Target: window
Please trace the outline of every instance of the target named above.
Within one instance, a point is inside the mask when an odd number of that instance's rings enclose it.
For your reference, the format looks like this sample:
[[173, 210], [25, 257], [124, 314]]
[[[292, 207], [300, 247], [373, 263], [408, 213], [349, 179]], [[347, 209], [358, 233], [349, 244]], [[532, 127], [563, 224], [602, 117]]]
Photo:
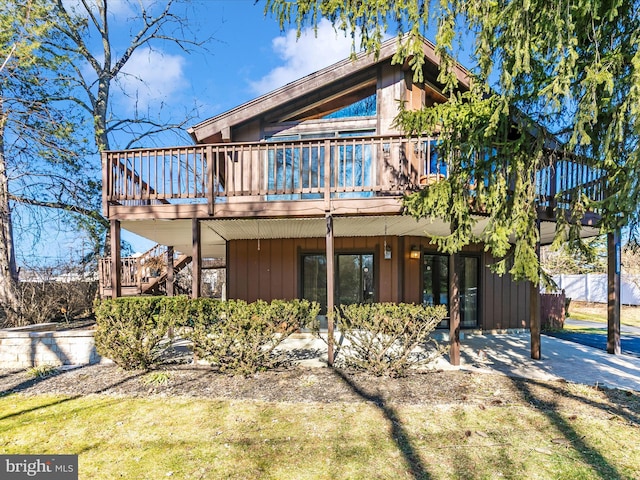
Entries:
[[478, 304], [479, 282], [479, 258], [471, 256], [461, 256], [458, 264], [460, 287], [460, 307], [461, 311], [460, 326], [469, 328], [478, 326]]
[[319, 303], [321, 307], [321, 314], [326, 314], [327, 296], [326, 256], [323, 254], [305, 255], [302, 258], [302, 297], [310, 301], [314, 301]]
[[[327, 132], [315, 134], [273, 136], [268, 138], [269, 145], [265, 163], [267, 173], [265, 180], [268, 191], [267, 200], [283, 200], [316, 199], [322, 198], [325, 174], [325, 147], [323, 143], [314, 141], [319, 138], [347, 138], [375, 135], [375, 130], [357, 130], [359, 131]], [[354, 139], [353, 141], [343, 141], [332, 147], [330, 152], [331, 188], [338, 191], [335, 195], [340, 198], [367, 197], [374, 195], [372, 191], [358, 191], [365, 187], [372, 187], [375, 174], [371, 144]], [[311, 140], [307, 142], [292, 142], [298, 140]]]
[[322, 117], [328, 119], [335, 118], [347, 118], [356, 117], [375, 116], [377, 112], [377, 95], [375, 93], [371, 95], [355, 102], [336, 111]]
[[373, 254], [341, 254], [336, 256], [336, 270], [337, 274], [336, 283], [336, 304], [372, 303], [374, 299], [374, 283], [373, 260]]
[[[336, 305], [373, 302], [375, 298], [374, 255], [370, 253], [351, 253], [349, 254], [336, 254], [335, 259], [335, 289], [334, 296]], [[322, 254], [307, 254], [302, 256], [302, 298], [318, 302], [321, 306], [321, 314], [326, 314], [327, 296], [326, 273], [326, 256]]]
[[[460, 326], [467, 328], [477, 327], [478, 323], [479, 263], [479, 258], [472, 256], [460, 256], [457, 267], [460, 285]], [[424, 252], [423, 257], [423, 285], [422, 300], [424, 305], [445, 305], [449, 309], [449, 256]], [[449, 326], [447, 318], [439, 326], [445, 328]]]
[[[449, 258], [447, 255], [425, 253], [423, 255], [423, 285], [422, 300], [424, 305], [446, 305], [448, 312], [449, 296], [449, 271], [448, 266]], [[442, 321], [439, 326], [444, 328], [448, 327], [448, 318]]]

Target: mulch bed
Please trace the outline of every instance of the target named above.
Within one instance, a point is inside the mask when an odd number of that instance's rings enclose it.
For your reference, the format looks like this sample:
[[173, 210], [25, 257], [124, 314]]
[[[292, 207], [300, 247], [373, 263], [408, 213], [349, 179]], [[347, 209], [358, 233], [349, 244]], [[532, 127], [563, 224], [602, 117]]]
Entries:
[[[125, 371], [114, 365], [93, 365], [66, 371], [36, 380], [23, 371], [0, 370], [0, 396], [15, 393], [27, 395], [51, 394], [69, 396], [101, 395], [139, 397], [152, 397], [181, 396], [214, 399], [254, 400], [269, 402], [342, 402], [351, 403], [368, 402], [380, 405], [476, 405], [480, 407], [540, 404], [546, 408], [560, 408], [568, 402], [584, 401], [582, 392], [576, 393], [576, 387], [563, 381], [551, 382], [535, 381], [495, 374], [484, 374], [460, 370], [413, 372], [402, 378], [377, 377], [363, 373], [327, 368], [291, 367], [286, 369], [259, 373], [248, 377], [220, 374], [206, 366], [190, 365], [172, 365], [155, 372], [165, 372], [166, 384], [156, 385], [149, 383], [153, 373]], [[636, 412], [640, 411], [640, 397], [635, 393], [583, 386], [585, 398], [593, 396], [612, 405], [623, 404], [630, 406]]]

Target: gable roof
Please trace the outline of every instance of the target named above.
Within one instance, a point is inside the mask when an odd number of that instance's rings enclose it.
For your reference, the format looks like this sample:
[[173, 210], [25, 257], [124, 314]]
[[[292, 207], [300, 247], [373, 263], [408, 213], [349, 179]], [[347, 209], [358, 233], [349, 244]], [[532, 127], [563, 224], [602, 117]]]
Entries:
[[[228, 139], [232, 128], [279, 109], [274, 121], [286, 121], [310, 118], [320, 113], [316, 108], [322, 103], [325, 111], [328, 103], [335, 102], [336, 108], [345, 104], [344, 99], [350, 95], [361, 97], [376, 92], [377, 66], [392, 59], [398, 48], [398, 38], [392, 38], [381, 45], [378, 57], [364, 52], [357, 55], [354, 59], [348, 58], [292, 82], [193, 126], [187, 130], [196, 143], [203, 143], [217, 139]], [[435, 44], [422, 37], [425, 60], [425, 68], [431, 78], [436, 78], [440, 59], [435, 53]], [[468, 88], [470, 76], [468, 71], [459, 64], [455, 64], [455, 73], [461, 85]], [[425, 80], [431, 89], [441, 94], [439, 87]], [[409, 65], [406, 61], [402, 68], [408, 71]], [[282, 110], [285, 104], [287, 109]]]

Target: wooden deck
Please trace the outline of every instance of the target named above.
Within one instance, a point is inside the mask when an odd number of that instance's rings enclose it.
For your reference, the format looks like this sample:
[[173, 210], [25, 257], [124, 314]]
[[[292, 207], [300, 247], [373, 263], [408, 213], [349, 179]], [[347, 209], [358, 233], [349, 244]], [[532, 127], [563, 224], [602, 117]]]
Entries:
[[[229, 143], [166, 148], [157, 148], [104, 152], [103, 157], [103, 206], [105, 215], [111, 220], [205, 218], [280, 217], [297, 217], [320, 216], [337, 206], [342, 214], [359, 214], [365, 210], [374, 213], [400, 213], [399, 199], [406, 193], [425, 186], [448, 175], [448, 165], [436, 153], [436, 138], [378, 137], [365, 136], [302, 140], [281, 142]], [[592, 200], [603, 200], [605, 192], [605, 176], [577, 158], [558, 158], [550, 152], [547, 165], [536, 175], [539, 210], [550, 215], [556, 207], [567, 208], [575, 195], [585, 196]], [[488, 186], [492, 178], [471, 180], [470, 189], [481, 180]]]

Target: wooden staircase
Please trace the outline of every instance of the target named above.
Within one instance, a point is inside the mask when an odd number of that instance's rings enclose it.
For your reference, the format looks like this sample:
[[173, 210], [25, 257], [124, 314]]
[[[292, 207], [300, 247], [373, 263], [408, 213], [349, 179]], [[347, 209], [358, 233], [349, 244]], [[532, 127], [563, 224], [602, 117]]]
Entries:
[[[168, 271], [166, 247], [157, 245], [138, 257], [121, 257], [121, 296], [129, 296], [148, 295], [161, 293], [166, 283]], [[112, 293], [111, 280], [111, 257], [104, 257], [99, 260], [99, 293], [101, 298], [110, 297]], [[174, 275], [191, 263], [191, 256], [175, 252], [173, 259]]]

